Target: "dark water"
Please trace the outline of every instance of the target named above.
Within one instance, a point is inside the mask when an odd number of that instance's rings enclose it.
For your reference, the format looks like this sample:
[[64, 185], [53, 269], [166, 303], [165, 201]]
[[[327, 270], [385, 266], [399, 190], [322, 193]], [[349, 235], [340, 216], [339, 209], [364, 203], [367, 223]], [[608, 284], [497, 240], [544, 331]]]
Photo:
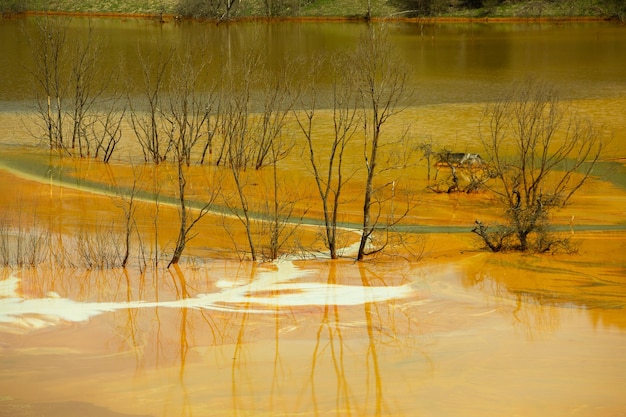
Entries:
[[[537, 75], [557, 84], [567, 98], [603, 97], [619, 94], [626, 83], [626, 29], [622, 24], [597, 23], [538, 23], [492, 24], [479, 23], [447, 24], [385, 23], [391, 43], [410, 67], [417, 93], [414, 98], [416, 104], [429, 104], [459, 102], [480, 102], [492, 99], [511, 81], [530, 75]], [[209, 64], [217, 77], [217, 70], [224, 65], [237, 65], [248, 50], [258, 49], [269, 67], [276, 71], [287, 63], [317, 55], [331, 58], [354, 49], [363, 33], [371, 28], [361, 23], [287, 22], [265, 23], [253, 22], [217, 25], [210, 23], [161, 24], [144, 20], [101, 19], [95, 20], [83, 18], [69, 21], [68, 38], [73, 39], [88, 37], [90, 25], [95, 39], [102, 43], [105, 57], [103, 66], [121, 71], [126, 87], [132, 89], [140, 81], [139, 56], [152, 57], [172, 47], [195, 54]], [[32, 78], [29, 71], [33, 66], [29, 40], [35, 32], [36, 18], [0, 20], [0, 110], [13, 107], [32, 97]]]

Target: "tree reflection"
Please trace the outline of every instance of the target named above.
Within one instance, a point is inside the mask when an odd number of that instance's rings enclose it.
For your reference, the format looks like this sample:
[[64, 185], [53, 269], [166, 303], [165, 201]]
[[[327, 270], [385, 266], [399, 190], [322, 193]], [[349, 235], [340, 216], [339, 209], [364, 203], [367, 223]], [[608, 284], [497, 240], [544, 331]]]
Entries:
[[[390, 279], [385, 279], [373, 271], [368, 264], [360, 263], [350, 268], [358, 268], [358, 278], [365, 295], [361, 319], [357, 310], [341, 308], [333, 302], [332, 285], [338, 284], [338, 277], [349, 279], [351, 269], [342, 271], [346, 274], [339, 274], [337, 262], [330, 262], [327, 279], [328, 289], [328, 302], [323, 308], [321, 319], [315, 337], [315, 342], [312, 354], [310, 373], [306, 384], [310, 385], [312, 406], [316, 415], [327, 413], [327, 409], [320, 409], [320, 404], [324, 404], [325, 398], [320, 402], [318, 388], [328, 397], [329, 374], [324, 370], [324, 366], [328, 367], [336, 384], [333, 410], [338, 415], [381, 415], [393, 412], [385, 400], [383, 371], [379, 361], [379, 351], [381, 347], [396, 355], [407, 346], [414, 354], [419, 348], [419, 344], [409, 344], [415, 331], [415, 319], [395, 308], [393, 301], [377, 302], [367, 301], [367, 290], [378, 285], [385, 286], [394, 284]], [[364, 335], [363, 352], [358, 348]], [[403, 326], [396, 326], [396, 320], [404, 321]]]
[[[380, 417], [382, 409], [381, 409], [383, 401], [382, 394], [382, 383], [379, 366], [375, 340], [374, 336], [373, 315], [372, 311], [373, 303], [364, 303], [364, 312], [367, 325], [367, 331], [369, 343], [367, 358], [371, 358], [375, 384], [375, 415]], [[359, 265], [359, 270], [363, 286], [368, 287], [371, 285], [366, 273], [365, 268], [361, 265]], [[367, 392], [369, 393], [369, 385], [370, 377], [368, 374], [368, 388]], [[369, 363], [366, 359], [366, 365], [369, 373]], [[376, 309], [376, 313], [378, 316], [378, 312]], [[379, 331], [383, 328], [379, 327]]]
[[[543, 334], [551, 333], [558, 329], [563, 311], [577, 309], [585, 310], [596, 322], [598, 317], [607, 317], [608, 323], [615, 322], [615, 316], [611, 312], [616, 308], [623, 308], [624, 286], [617, 280], [612, 280], [601, 265], [589, 264], [581, 264], [574, 256], [558, 259], [541, 256], [524, 256], [516, 254], [486, 255], [482, 261], [474, 262], [463, 270], [463, 286], [480, 288], [490, 302], [495, 304], [511, 315], [513, 323], [522, 326], [529, 339], [533, 339]], [[624, 321], [617, 321], [618, 326]]]
[[[239, 394], [238, 390], [239, 384], [238, 385], [237, 371], [241, 372], [245, 367], [245, 356], [243, 348], [244, 342], [244, 336], [246, 324], [248, 319], [249, 313], [245, 312], [250, 304], [244, 304], [244, 313], [241, 314], [241, 320], [238, 334], [237, 335], [234, 352], [233, 352], [231, 372], [231, 384], [233, 407], [235, 417], [239, 408], [238, 402], [244, 396]], [[251, 273], [251, 280], [253, 276]]]
[[[334, 371], [337, 383], [335, 405], [337, 412], [344, 409], [349, 416], [351, 408], [351, 401], [344, 363], [344, 341], [340, 324], [339, 310], [337, 305], [325, 304], [321, 322], [316, 335], [316, 341], [312, 356], [310, 377], [309, 381], [311, 386], [311, 394], [315, 415], [319, 414], [316, 390], [315, 374], [317, 363], [322, 351], [327, 347], [330, 349], [332, 366]], [[327, 281], [328, 285], [333, 285], [337, 283], [336, 274], [337, 264], [331, 261]], [[322, 347], [322, 333], [327, 333], [328, 338], [325, 346]]]
[[[91, 324], [98, 352], [92, 359], [122, 366], [129, 358], [135, 369], [124, 367], [134, 375], [132, 395], [146, 397], [163, 407], [164, 415], [191, 415], [204, 407], [213, 407], [217, 404], [230, 415], [297, 413], [305, 409], [317, 415], [381, 415], [388, 412], [395, 400], [389, 402], [384, 399], [385, 385], [398, 371], [384, 369], [391, 355], [392, 361], [408, 347], [411, 359], [415, 352], [416, 321], [387, 298], [379, 298], [381, 287], [399, 288], [396, 271], [386, 268], [389, 278], [377, 274], [369, 263], [360, 265], [344, 261], [307, 262], [306, 273], [294, 266], [269, 265], [261, 267], [251, 263], [229, 263], [222, 273], [230, 278], [216, 280], [217, 268], [181, 269], [149, 268], [135, 275], [132, 270], [92, 271], [79, 277], [71, 274], [43, 275], [25, 280], [39, 296], [55, 289], [59, 291], [59, 297], [96, 313], [97, 322]], [[207, 290], [210, 302], [202, 299]], [[116, 331], [110, 332], [108, 327], [111, 323]], [[386, 353], [381, 363], [381, 350]], [[116, 384], [128, 383], [121, 379]]]
[[[179, 374], [179, 382], [182, 390], [183, 398], [182, 410], [180, 416], [192, 415], [191, 409], [191, 404], [187, 388], [185, 382], [185, 368], [187, 360], [187, 355], [189, 351], [189, 342], [188, 337], [193, 337], [188, 334], [188, 308], [182, 307], [179, 312], [180, 316], [179, 328], [180, 332], [179, 345], [179, 363], [180, 367]], [[187, 281], [178, 264], [173, 264], [172, 267], [167, 269], [177, 290], [177, 299], [181, 300], [189, 298], [190, 294], [187, 285]], [[176, 274], [175, 277], [172, 268]]]
[[475, 286], [481, 289], [490, 302], [504, 308], [497, 310], [510, 315], [513, 325], [521, 328], [530, 340], [536, 339], [542, 335], [553, 332], [559, 327], [559, 311], [554, 302], [550, 300], [549, 292], [545, 286], [539, 281], [534, 280], [529, 276], [528, 271], [523, 272], [518, 269], [509, 269], [503, 270], [488, 262], [475, 269], [469, 269], [463, 280], [465, 286]]
[[[140, 342], [137, 337], [138, 331], [137, 321], [138, 309], [127, 309], [126, 325], [122, 331], [127, 341], [129, 340], [137, 362], [139, 362], [139, 352]], [[126, 287], [126, 301], [129, 302], [133, 301], [134, 299], [141, 299], [141, 294], [143, 289], [143, 285], [140, 285], [137, 297], [133, 294], [133, 287], [128, 271], [125, 267], [123, 270]], [[143, 284], [144, 280], [141, 278], [139, 282]]]

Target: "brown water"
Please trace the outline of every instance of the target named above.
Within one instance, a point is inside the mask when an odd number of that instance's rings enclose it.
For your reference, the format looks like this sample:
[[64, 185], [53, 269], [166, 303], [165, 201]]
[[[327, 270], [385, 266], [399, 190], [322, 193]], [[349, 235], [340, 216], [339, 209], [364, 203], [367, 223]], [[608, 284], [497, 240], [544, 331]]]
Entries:
[[[403, 59], [409, 64], [414, 77], [412, 82], [418, 90], [413, 102], [421, 104], [480, 102], [498, 97], [498, 93], [513, 80], [534, 74], [557, 84], [568, 98], [589, 98], [622, 95], [626, 81], [626, 29], [617, 23], [577, 22], [571, 23], [461, 24], [423, 24], [390, 22], [384, 24], [388, 29], [390, 39]], [[168, 24], [161, 25], [152, 21], [127, 19], [76, 19], [70, 22], [68, 34], [70, 38], [85, 37], [91, 24], [95, 39], [102, 43], [106, 57], [102, 65], [121, 70], [124, 78], [130, 78], [125, 88], [135, 89], [140, 78], [139, 52], [145, 59], [173, 47], [183, 50], [195, 49], [214, 70], [226, 65], [236, 66], [246, 52], [255, 48], [259, 49], [270, 67], [277, 71], [287, 61], [318, 55], [329, 57], [354, 48], [368, 26], [358, 23], [314, 22], [250, 22], [233, 25], [218, 25], [202, 23]], [[22, 102], [32, 97], [32, 81], [27, 69], [33, 64], [28, 41], [36, 29], [33, 18], [25, 19], [3, 19], [0, 24], [0, 110], [15, 102]]]
[[[63, 268], [53, 261], [35, 268], [0, 268], [0, 416], [327, 416], [626, 416], [623, 388], [626, 382], [626, 183], [623, 163], [607, 160], [626, 157], [626, 28], [614, 24], [417, 25], [392, 23], [391, 38], [414, 69], [417, 100], [390, 129], [399, 133], [409, 121], [415, 140], [431, 136], [438, 145], [477, 152], [477, 124], [483, 104], [516, 77], [532, 72], [556, 82], [576, 108], [604, 126], [612, 141], [610, 155], [572, 204], [553, 218], [579, 243], [577, 254], [536, 255], [492, 254], [479, 250], [469, 230], [476, 217], [491, 218], [497, 215], [484, 197], [435, 195], [424, 191], [426, 168], [422, 165], [402, 173], [420, 201], [408, 222], [439, 232], [420, 236], [413, 245], [423, 259], [409, 262], [399, 256], [366, 262], [286, 259], [276, 263], [255, 265], [233, 261], [232, 246], [217, 215], [208, 216], [199, 225], [201, 233], [188, 247], [190, 258], [178, 269], [88, 271], [66, 260]], [[51, 246], [123, 216], [118, 201], [108, 185], [129, 186], [134, 172], [122, 156], [109, 169], [93, 161], [58, 160], [39, 150], [25, 128], [32, 120], [24, 110], [30, 96], [28, 78], [21, 69], [29, 54], [18, 26], [31, 21], [0, 20], [0, 218], [18, 230], [50, 227]], [[269, 58], [352, 49], [365, 26], [345, 23], [298, 23], [164, 26], [144, 21], [96, 20], [95, 29], [108, 42], [112, 65], [121, 60], [132, 64], [137, 49], [207, 39], [213, 52], [225, 41], [236, 58], [240, 46], [256, 42], [267, 45]], [[159, 242], [166, 248], [175, 237], [176, 208], [166, 202], [170, 184], [163, 180]], [[286, 161], [283, 176], [311, 196], [302, 159], [296, 155]], [[140, 228], [150, 235], [155, 213], [148, 195], [139, 207]], [[345, 204], [345, 219], [357, 218], [359, 200]], [[302, 241], [315, 241], [316, 228], [302, 227]], [[72, 23], [77, 37], [86, 30], [85, 20]], [[356, 241], [353, 232], [345, 232], [346, 246]], [[171, 175], [164, 166], [160, 179]]]

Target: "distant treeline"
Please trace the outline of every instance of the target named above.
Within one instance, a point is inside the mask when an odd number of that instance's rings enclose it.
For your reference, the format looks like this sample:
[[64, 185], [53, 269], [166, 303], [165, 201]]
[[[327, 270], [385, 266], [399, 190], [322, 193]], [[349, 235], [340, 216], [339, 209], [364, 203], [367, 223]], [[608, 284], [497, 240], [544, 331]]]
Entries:
[[626, 10], [626, 2], [622, 0], [389, 0], [399, 9], [415, 16], [452, 16], [485, 17], [573, 17], [587, 16], [624, 18]]
[[0, 14], [5, 15], [18, 14], [31, 11], [40, 12], [51, 11], [58, 12], [104, 14], [129, 14], [224, 20], [257, 17], [329, 17], [361, 19], [389, 17], [455, 17], [464, 18], [504, 17], [521, 18], [552, 17], [596, 17], [626, 20], [626, 1], [622, 0], [362, 0], [358, 2], [351, 0], [129, 0], [122, 2], [112, 2], [105, 0], [0, 0]]

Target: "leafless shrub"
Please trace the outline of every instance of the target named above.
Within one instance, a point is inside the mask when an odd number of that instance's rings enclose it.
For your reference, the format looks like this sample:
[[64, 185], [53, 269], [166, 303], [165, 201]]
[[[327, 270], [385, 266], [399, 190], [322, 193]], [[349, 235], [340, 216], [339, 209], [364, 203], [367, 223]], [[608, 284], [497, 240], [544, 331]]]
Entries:
[[508, 226], [499, 224], [488, 226], [477, 220], [476, 225], [471, 231], [481, 237], [485, 245], [493, 252], [498, 252], [512, 248], [513, 244], [514, 229]]
[[34, 267], [41, 263], [47, 258], [48, 252], [48, 244], [50, 236], [49, 232], [45, 229], [41, 228], [37, 225], [36, 219], [33, 220], [32, 224], [27, 224], [22, 217], [23, 215], [20, 207], [22, 203], [18, 201], [18, 209], [19, 213], [13, 223], [7, 216], [0, 217], [0, 265], [8, 267]]
[[116, 232], [113, 224], [105, 225], [101, 224], [97, 224], [92, 231], [84, 227], [80, 228], [76, 235], [76, 250], [80, 264], [87, 269], [108, 269], [121, 266], [123, 258], [123, 254], [120, 248], [119, 236]]
[[0, 218], [0, 261], [3, 266], [7, 267], [11, 265], [11, 258], [10, 241], [11, 235], [10, 228], [8, 222], [4, 218]]
[[496, 184], [490, 188], [498, 196], [506, 221], [505, 226], [491, 230], [480, 222], [474, 231], [491, 250], [501, 250], [505, 239], [515, 238], [515, 244], [505, 243], [521, 251], [532, 249], [541, 252], [550, 251], [561, 244], [560, 239], [550, 239], [550, 215], [553, 211], [566, 205], [572, 196], [590, 178], [593, 167], [600, 157], [603, 148], [602, 135], [589, 121], [581, 117], [561, 102], [555, 89], [546, 83], [529, 77], [524, 82], [517, 84], [507, 96], [486, 108], [481, 126], [488, 128], [481, 132], [486, 159]]
[[378, 195], [388, 184], [376, 185], [381, 169], [387, 166], [380, 159], [384, 154], [383, 150], [389, 143], [384, 134], [384, 127], [390, 119], [403, 110], [410, 95], [408, 83], [408, 68], [394, 53], [384, 31], [372, 27], [366, 32], [352, 58], [354, 65], [355, 85], [360, 98], [360, 109], [362, 113], [363, 133], [363, 156], [366, 174], [364, 194], [362, 234], [357, 259], [362, 261], [366, 256], [381, 251], [383, 247], [371, 247], [373, 233], [381, 229], [382, 211], [381, 203], [385, 200]]
[[[485, 188], [485, 183], [491, 179], [493, 175], [490, 171], [488, 165], [483, 162], [479, 155], [468, 153], [455, 153], [445, 148], [436, 152], [432, 152], [438, 162], [435, 163], [436, 171], [433, 181], [429, 181], [428, 189], [437, 193], [473, 193], [481, 191]], [[442, 168], [448, 175], [442, 179], [437, 179]]]
[[[112, 154], [119, 132], [115, 133], [111, 123], [117, 118], [111, 116], [115, 111], [98, 112], [98, 107], [111, 100], [104, 96], [114, 78], [112, 73], [103, 73], [102, 56], [102, 42], [96, 38], [91, 25], [86, 37], [74, 39], [67, 34], [71, 19], [62, 17], [45, 15], [36, 18], [35, 31], [29, 38], [32, 54], [33, 64], [29, 71], [33, 77], [36, 97], [35, 110], [40, 122], [39, 127], [50, 149], [68, 155], [83, 157], [90, 157], [101, 149], [98, 145], [104, 143], [99, 129], [102, 125], [105, 137], [114, 138], [113, 143], [109, 140], [104, 157], [107, 161]], [[33, 133], [39, 137], [40, 132]]]
[[156, 57], [140, 55], [141, 67], [143, 78], [143, 90], [140, 98], [128, 96], [128, 105], [131, 127], [142, 150], [146, 162], [160, 163], [165, 161], [170, 151], [170, 143], [161, 131], [160, 110], [163, 106], [162, 99], [163, 94], [171, 67], [174, 50], [170, 49], [165, 51], [159, 48]]

